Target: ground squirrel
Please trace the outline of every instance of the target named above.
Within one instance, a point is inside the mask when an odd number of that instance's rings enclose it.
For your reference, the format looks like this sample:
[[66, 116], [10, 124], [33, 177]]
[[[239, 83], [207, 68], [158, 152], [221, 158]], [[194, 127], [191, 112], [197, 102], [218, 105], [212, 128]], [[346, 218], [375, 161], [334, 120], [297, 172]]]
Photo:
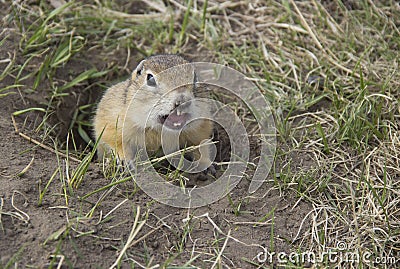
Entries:
[[[166, 154], [179, 150], [175, 144], [179, 143], [180, 148], [187, 146], [197, 146], [211, 138], [213, 130], [212, 121], [204, 119], [210, 117], [209, 107], [204, 103], [198, 102], [194, 95], [196, 88], [196, 74], [193, 65], [178, 55], [155, 55], [142, 60], [133, 72], [130, 78], [113, 86], [107, 90], [98, 105], [94, 120], [95, 140], [99, 140], [98, 149], [98, 157], [102, 158], [113, 152], [119, 160], [126, 162], [134, 161], [139, 151], [146, 146], [147, 152], [151, 153], [159, 150], [162, 146]], [[211, 163], [208, 145], [202, 144], [198, 150], [194, 151], [193, 156], [199, 165], [198, 169], [215, 173], [215, 169]], [[163, 131], [162, 141], [160, 135]]]

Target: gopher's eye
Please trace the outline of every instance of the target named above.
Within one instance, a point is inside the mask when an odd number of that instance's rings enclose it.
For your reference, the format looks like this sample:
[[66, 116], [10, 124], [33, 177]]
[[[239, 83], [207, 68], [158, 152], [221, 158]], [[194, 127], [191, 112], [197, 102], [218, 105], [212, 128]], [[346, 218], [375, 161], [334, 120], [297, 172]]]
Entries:
[[154, 76], [151, 74], [147, 74], [147, 85], [151, 87], [156, 87], [156, 82]]

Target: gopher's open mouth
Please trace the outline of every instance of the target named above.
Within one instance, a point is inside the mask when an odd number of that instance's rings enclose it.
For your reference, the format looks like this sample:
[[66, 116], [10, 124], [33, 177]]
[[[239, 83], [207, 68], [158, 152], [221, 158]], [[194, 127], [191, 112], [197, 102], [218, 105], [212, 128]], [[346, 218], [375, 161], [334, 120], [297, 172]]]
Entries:
[[186, 123], [189, 118], [189, 113], [182, 113], [181, 110], [178, 116], [177, 110], [174, 110], [173, 112], [167, 115], [160, 116], [159, 119], [160, 123], [167, 127], [171, 129], [178, 130], [184, 127]]

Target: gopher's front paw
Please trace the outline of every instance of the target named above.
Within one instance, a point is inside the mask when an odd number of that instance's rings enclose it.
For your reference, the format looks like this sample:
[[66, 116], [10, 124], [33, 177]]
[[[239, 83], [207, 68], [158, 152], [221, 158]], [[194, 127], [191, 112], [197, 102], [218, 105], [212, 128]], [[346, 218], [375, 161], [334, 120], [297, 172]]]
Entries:
[[215, 169], [216, 164], [214, 163], [212, 163], [208, 168], [202, 171], [205, 175], [211, 174], [214, 177], [216, 177], [216, 167]]

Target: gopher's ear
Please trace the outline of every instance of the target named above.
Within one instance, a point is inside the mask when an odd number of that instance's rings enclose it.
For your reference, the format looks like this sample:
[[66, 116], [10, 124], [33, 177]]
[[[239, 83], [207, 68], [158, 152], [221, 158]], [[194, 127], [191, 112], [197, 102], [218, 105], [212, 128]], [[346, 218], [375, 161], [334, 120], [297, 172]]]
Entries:
[[133, 71], [131, 79], [134, 80], [139, 76], [142, 74], [144, 64], [145, 60], [142, 60], [137, 66], [135, 70]]

